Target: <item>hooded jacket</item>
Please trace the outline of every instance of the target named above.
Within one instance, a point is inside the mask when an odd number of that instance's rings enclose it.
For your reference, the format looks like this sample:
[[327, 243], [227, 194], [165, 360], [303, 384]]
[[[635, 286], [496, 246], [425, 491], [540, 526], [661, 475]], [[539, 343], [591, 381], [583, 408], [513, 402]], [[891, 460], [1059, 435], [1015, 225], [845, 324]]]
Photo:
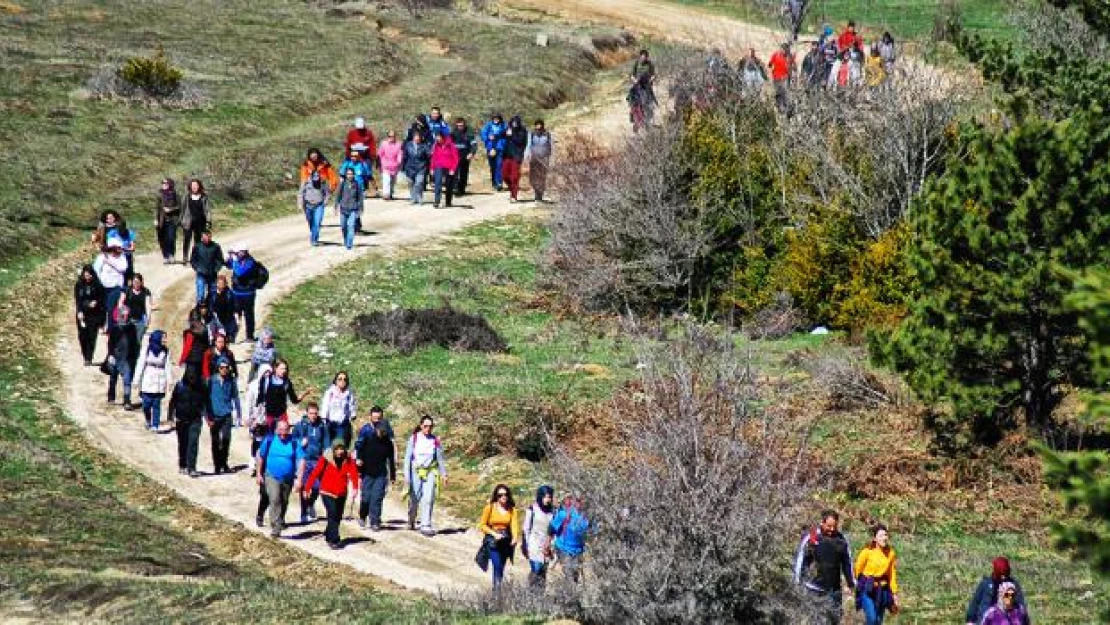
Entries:
[[379, 153], [381, 167], [384, 172], [392, 176], [396, 175], [400, 171], [403, 159], [403, 144], [395, 139], [391, 141], [387, 139], [381, 145]]
[[[106, 293], [91, 265], [85, 265], [74, 286], [75, 311], [84, 313], [85, 323], [94, 326], [102, 325], [106, 308]], [[86, 283], [83, 278], [84, 272], [89, 272], [93, 277], [91, 282]]]
[[403, 159], [403, 170], [406, 176], [410, 179], [414, 179], [418, 176], [424, 174], [430, 165], [431, 157], [431, 147], [426, 143], [405, 142], [404, 146]]
[[523, 161], [528, 144], [528, 131], [524, 128], [520, 116], [514, 116], [510, 121], [509, 125], [505, 130], [504, 158], [519, 161]]
[[496, 122], [492, 119], [482, 126], [480, 133], [481, 139], [485, 146], [487, 153], [492, 150], [496, 150], [499, 154], [504, 151], [505, 143], [505, 138], [504, 133], [506, 129], [506, 125], [504, 121]]
[[330, 190], [334, 190], [337, 186], [339, 182], [339, 177], [337, 172], [328, 160], [321, 155], [319, 160], [315, 163], [306, 158], [300, 168], [300, 178], [299, 182], [301, 185], [310, 180], [313, 173], [318, 172], [322, 180], [326, 182]]
[[450, 135], [443, 135], [444, 137], [441, 143], [438, 139], [432, 148], [431, 159], [431, 167], [433, 170], [438, 169], [443, 169], [449, 172], [453, 172], [457, 169], [459, 161], [459, 154], [457, 148]]

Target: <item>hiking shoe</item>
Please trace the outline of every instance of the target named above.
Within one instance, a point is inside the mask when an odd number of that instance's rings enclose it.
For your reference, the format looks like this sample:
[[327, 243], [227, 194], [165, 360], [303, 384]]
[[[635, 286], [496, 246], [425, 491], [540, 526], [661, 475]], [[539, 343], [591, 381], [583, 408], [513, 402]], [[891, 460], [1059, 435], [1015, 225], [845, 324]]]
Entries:
[[360, 518], [356, 521], [361, 529], [366, 529], [367, 525], [366, 519]]
[[138, 407], [128, 401], [123, 402], [123, 410], [128, 411], [132, 411], [134, 410]]
[[264, 520], [262, 516], [257, 516], [255, 522], [256, 522], [256, 526], [260, 528], [264, 527]]
[[428, 528], [424, 528], [420, 530], [421, 534], [426, 537], [434, 537], [436, 534], [435, 530]]
[[341, 544], [339, 543], [328, 543], [328, 546], [333, 550], [337, 550], [341, 549]]
[[370, 529], [374, 532], [379, 532], [381, 529], [381, 525], [379, 524], [371, 524]]
[[303, 514], [300, 516], [300, 520], [301, 524], [307, 524], [310, 522], [310, 518], [308, 514]]
[[199, 472], [195, 470], [190, 470], [189, 469], [188, 474], [190, 478], [196, 478], [200, 476]]

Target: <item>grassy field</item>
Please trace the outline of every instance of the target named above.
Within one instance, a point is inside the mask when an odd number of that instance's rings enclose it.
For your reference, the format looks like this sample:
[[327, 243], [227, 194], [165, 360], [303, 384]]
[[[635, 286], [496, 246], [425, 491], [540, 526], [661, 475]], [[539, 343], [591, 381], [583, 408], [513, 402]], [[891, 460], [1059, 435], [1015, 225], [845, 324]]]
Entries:
[[[0, 615], [63, 620], [252, 622], [334, 615], [366, 622], [490, 622], [487, 618], [447, 610], [424, 599], [380, 588], [377, 580], [324, 564], [192, 506], [90, 445], [53, 399], [60, 391], [49, 359], [54, 348], [48, 312], [67, 305], [75, 269], [92, 255], [83, 244], [99, 210], [116, 207], [138, 228], [142, 247], [152, 248], [149, 201], [160, 177], [202, 176], [215, 194], [217, 231], [295, 211], [290, 177], [308, 145], [318, 145], [334, 157], [351, 118], [363, 114], [375, 128], [396, 127], [433, 104], [474, 115], [494, 107], [533, 115], [586, 94], [598, 67], [593, 51], [566, 37], [545, 48], [533, 47], [534, 26], [505, 23], [494, 18], [429, 12], [417, 21], [398, 9], [338, 14], [295, 0], [196, 2], [170, 0], [142, 3], [76, 0], [72, 2], [0, 2], [0, 138], [11, 147], [0, 168], [0, 376], [0, 411], [6, 422], [0, 440]], [[135, 54], [149, 55], [159, 44], [209, 100], [203, 108], [175, 109], [90, 99], [84, 89], [90, 76]], [[237, 184], [245, 198], [232, 200], [227, 189]], [[510, 68], [523, 71], [510, 82], [501, 78]]]
[[[936, 15], [949, 4], [946, 0], [814, 0], [802, 34], [816, 34], [822, 24], [831, 24], [838, 32], [849, 19], [855, 20], [867, 37], [879, 35], [888, 30], [898, 39], [921, 39], [929, 36], [933, 31]], [[1014, 36], [1014, 27], [1008, 17], [1010, 8], [995, 0], [956, 0], [954, 4], [967, 27], [980, 32], [1007, 39]], [[779, 26], [777, 8], [781, 3], [770, 3], [753, 0], [670, 0], [679, 4], [699, 7], [743, 20], [775, 27]]]
[[[516, 217], [467, 229], [456, 236], [393, 256], [367, 258], [297, 289], [273, 311], [279, 348], [292, 362], [295, 379], [325, 385], [338, 369], [350, 370], [361, 403], [383, 403], [401, 432], [426, 411], [439, 417], [454, 477], [445, 502], [462, 517], [473, 517], [495, 482], [508, 481], [524, 499], [546, 476], [545, 466], [519, 459], [512, 435], [530, 431], [538, 415], [560, 423], [585, 419], [571, 436], [588, 436], [605, 413], [604, 398], [635, 375], [636, 355], [614, 319], [576, 316], [559, 312], [536, 277], [536, 265], [546, 233], [537, 217]], [[842, 491], [828, 494], [814, 508], [831, 503], [846, 512], [848, 533], [859, 544], [871, 519], [889, 523], [899, 550], [906, 622], [959, 622], [975, 584], [998, 554], [1011, 557], [1038, 623], [1089, 623], [1110, 605], [1110, 591], [1096, 583], [1086, 565], [1073, 563], [1049, 547], [1044, 525], [1060, 506], [1036, 484], [1008, 486], [1002, 473], [992, 490], [973, 485], [916, 492], [907, 490], [869, 495], [854, 493], [851, 469], [891, 460], [892, 465], [878, 470], [926, 481], [931, 472], [944, 473], [949, 467], [926, 453], [926, 435], [905, 409], [847, 410], [829, 408], [822, 393], [814, 388], [804, 366], [808, 359], [855, 350], [834, 338], [800, 335], [779, 341], [747, 344], [772, 389], [771, 404], [817, 417], [816, 445]], [[483, 315], [510, 345], [508, 356], [470, 353], [431, 347], [406, 355], [354, 338], [348, 322], [358, 313], [402, 307], [438, 306], [445, 301], [462, 311]]]

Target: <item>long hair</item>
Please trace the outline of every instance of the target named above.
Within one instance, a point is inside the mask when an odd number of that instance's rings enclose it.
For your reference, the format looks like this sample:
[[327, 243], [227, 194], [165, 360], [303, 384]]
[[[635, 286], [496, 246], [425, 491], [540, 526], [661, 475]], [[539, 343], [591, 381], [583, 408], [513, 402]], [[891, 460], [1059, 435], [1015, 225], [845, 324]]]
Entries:
[[192, 178], [187, 186], [187, 191], [190, 195], [193, 193], [192, 188], [193, 183], [196, 183], [198, 187], [198, 195], [206, 195], [206, 191], [202, 181], [197, 178]]
[[506, 484], [497, 484], [493, 490], [490, 501], [491, 504], [498, 502], [498, 492], [502, 491], [506, 492], [508, 496], [507, 498], [506, 509], [511, 510], [515, 508], [515, 503], [511, 489]]

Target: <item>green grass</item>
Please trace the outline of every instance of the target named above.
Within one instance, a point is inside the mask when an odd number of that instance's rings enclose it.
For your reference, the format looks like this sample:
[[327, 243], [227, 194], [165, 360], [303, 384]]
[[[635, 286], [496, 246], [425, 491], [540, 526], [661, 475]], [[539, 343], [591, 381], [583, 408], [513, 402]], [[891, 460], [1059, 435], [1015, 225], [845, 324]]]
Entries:
[[[889, 30], [896, 38], [921, 40], [931, 35], [938, 10], [945, 5], [945, 0], [813, 0], [811, 11], [802, 30], [803, 36], [817, 34], [820, 26], [827, 23], [839, 32], [850, 19], [855, 20], [868, 39]], [[966, 26], [975, 31], [1005, 39], [1014, 37], [1016, 32], [1008, 17], [1015, 7], [993, 0], [959, 0], [956, 4]], [[780, 28], [777, 10], [768, 9], [768, 3], [745, 0], [670, 0], [679, 4], [698, 7], [742, 20]], [[781, 4], [773, 3], [776, 9]]]

